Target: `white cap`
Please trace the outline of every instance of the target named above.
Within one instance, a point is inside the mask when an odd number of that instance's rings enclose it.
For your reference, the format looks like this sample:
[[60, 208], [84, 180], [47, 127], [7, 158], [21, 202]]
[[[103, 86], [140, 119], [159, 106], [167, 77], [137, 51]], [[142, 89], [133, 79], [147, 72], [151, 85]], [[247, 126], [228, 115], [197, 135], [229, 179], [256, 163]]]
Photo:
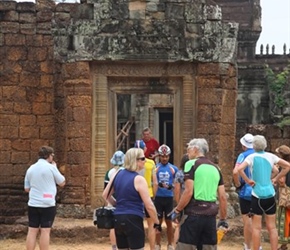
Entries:
[[249, 133], [245, 134], [240, 140], [240, 143], [247, 148], [253, 148], [253, 135]]

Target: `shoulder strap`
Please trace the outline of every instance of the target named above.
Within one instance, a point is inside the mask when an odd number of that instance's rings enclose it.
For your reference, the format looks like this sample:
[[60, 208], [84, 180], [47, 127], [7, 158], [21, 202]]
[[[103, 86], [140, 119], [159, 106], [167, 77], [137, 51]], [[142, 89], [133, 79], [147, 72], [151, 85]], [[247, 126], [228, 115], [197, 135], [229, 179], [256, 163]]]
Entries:
[[113, 180], [109, 189], [107, 199], [109, 198], [109, 195], [112, 190], [114, 183], [115, 179], [119, 173], [120, 171], [120, 169], [118, 169], [116, 174]]

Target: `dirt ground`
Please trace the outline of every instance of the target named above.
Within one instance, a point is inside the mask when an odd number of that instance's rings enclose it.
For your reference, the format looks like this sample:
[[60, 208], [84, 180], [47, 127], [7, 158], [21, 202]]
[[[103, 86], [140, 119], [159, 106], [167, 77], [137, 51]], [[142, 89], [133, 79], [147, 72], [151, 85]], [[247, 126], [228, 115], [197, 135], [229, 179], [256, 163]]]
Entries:
[[[111, 250], [108, 234], [108, 230], [99, 230], [93, 225], [91, 220], [63, 219], [57, 217], [51, 234], [51, 239], [50, 250]], [[19, 226], [9, 227], [0, 225], [0, 250], [25, 250], [25, 237], [27, 230], [27, 226]], [[240, 217], [229, 221], [231, 229], [218, 246], [218, 250], [243, 250], [243, 239], [241, 236], [241, 222]], [[270, 244], [263, 238], [262, 246], [264, 250], [270, 250]], [[167, 228], [163, 228], [162, 239], [167, 239], [165, 233]], [[167, 250], [165, 241], [162, 244], [162, 250]], [[149, 250], [149, 246], [147, 242], [144, 250]], [[36, 249], [39, 249], [37, 245]]]

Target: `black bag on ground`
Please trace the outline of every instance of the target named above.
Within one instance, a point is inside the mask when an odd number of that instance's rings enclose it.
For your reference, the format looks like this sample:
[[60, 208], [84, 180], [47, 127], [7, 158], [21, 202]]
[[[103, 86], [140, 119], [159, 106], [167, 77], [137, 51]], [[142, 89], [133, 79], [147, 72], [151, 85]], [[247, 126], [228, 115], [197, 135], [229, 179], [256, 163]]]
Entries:
[[94, 211], [93, 218], [94, 225], [98, 225], [96, 226], [100, 229], [110, 229], [114, 228], [114, 213], [115, 207], [109, 206], [111, 207], [106, 206], [108, 207], [103, 206], [103, 207], [96, 208]]

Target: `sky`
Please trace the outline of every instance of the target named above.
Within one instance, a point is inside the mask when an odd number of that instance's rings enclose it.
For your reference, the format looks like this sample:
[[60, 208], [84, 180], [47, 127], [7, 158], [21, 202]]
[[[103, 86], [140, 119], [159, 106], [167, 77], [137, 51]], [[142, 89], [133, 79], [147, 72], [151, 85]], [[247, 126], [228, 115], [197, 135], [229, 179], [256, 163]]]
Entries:
[[[262, 31], [259, 39], [257, 43], [256, 53], [260, 54], [260, 45], [263, 44], [264, 46], [264, 55], [265, 53], [265, 48], [268, 43], [270, 48], [269, 52], [272, 53], [271, 51], [272, 45], [275, 45], [275, 54], [283, 54], [283, 46], [286, 42], [286, 51], [289, 55], [290, 43], [290, 0], [259, 0], [262, 8]], [[29, 1], [31, 2], [35, 2], [35, 0], [15, 0], [21, 2]], [[80, 2], [80, 0], [65, 0], [68, 2]], [[61, 2], [61, 0], [57, 0], [57, 2]]]
[[265, 49], [266, 44], [269, 44], [270, 50], [270, 54], [272, 45], [275, 45], [275, 54], [283, 54], [283, 46], [286, 42], [286, 48], [287, 54], [289, 54], [290, 44], [290, 0], [259, 0], [262, 8], [262, 31], [259, 39], [257, 43], [256, 53], [260, 53], [260, 45], [263, 44]]

